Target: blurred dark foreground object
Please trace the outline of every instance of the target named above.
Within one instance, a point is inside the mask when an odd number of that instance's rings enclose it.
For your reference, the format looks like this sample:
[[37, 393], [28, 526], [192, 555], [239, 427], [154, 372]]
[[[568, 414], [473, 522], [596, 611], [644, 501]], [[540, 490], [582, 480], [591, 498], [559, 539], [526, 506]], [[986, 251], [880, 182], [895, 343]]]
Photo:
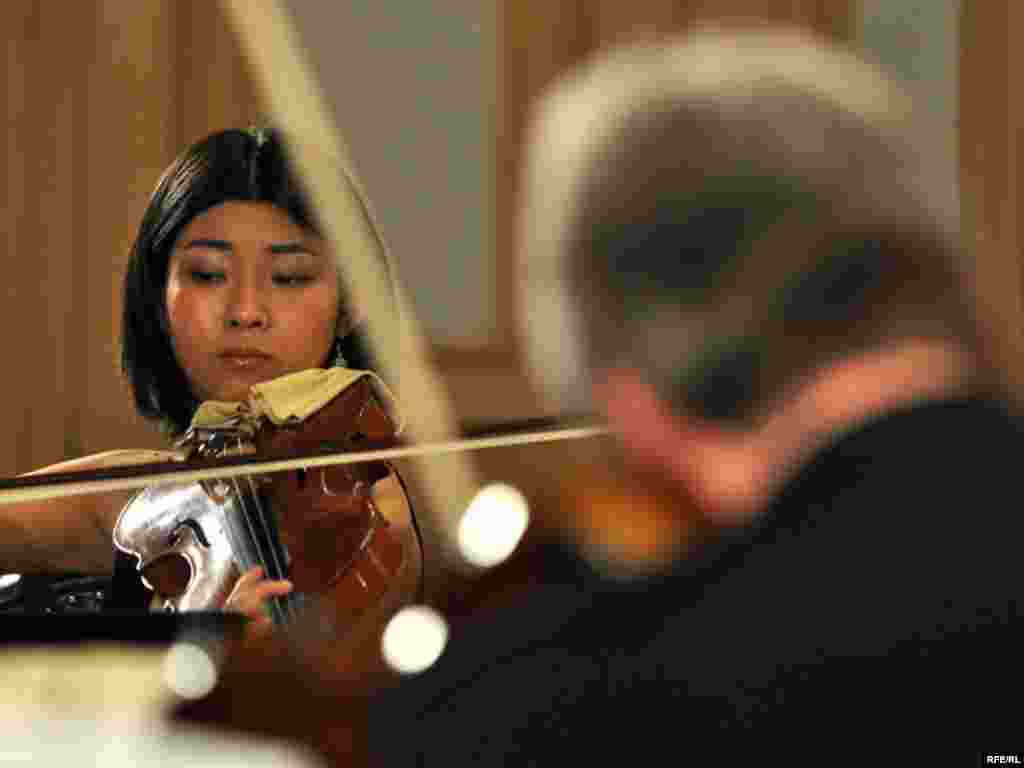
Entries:
[[174, 614], [95, 614], [37, 615], [33, 614], [0, 616], [0, 652], [12, 646], [42, 646], [63, 645], [70, 646], [87, 643], [106, 643], [153, 648], [169, 647], [172, 643], [201, 637], [206, 641], [217, 640], [227, 642], [236, 637], [244, 625], [245, 619], [241, 615], [219, 612], [193, 612]]

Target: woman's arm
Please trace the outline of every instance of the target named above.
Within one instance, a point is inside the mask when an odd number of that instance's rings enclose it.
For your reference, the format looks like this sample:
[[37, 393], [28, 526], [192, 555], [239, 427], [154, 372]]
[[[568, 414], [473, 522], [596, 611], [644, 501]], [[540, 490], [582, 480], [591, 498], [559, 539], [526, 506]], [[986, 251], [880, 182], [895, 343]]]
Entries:
[[[114, 557], [112, 531], [119, 514], [134, 492], [130, 491], [114, 491], [64, 497], [0, 506], [0, 573], [50, 573], [71, 572], [95, 575], [111, 574]], [[107, 467], [167, 460], [175, 455], [169, 452], [139, 450], [135, 451], [111, 451], [65, 462], [40, 469], [27, 474], [36, 474], [97, 469]]]

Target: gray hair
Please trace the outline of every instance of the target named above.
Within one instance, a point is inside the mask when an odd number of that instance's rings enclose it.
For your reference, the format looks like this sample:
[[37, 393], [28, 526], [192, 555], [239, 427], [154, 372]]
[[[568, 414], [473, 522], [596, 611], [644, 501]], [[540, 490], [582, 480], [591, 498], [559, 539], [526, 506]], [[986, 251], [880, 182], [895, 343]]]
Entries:
[[[835, 277], [845, 279], [853, 263], [866, 283], [873, 269], [889, 275], [888, 298], [854, 334], [857, 342], [838, 342], [849, 329], [831, 334], [831, 349], [809, 354], [806, 348], [769, 352], [788, 371], [849, 350], [850, 343], [878, 343], [886, 337], [919, 334], [970, 337], [974, 325], [964, 290], [966, 273], [960, 254], [955, 162], [921, 126], [908, 94], [863, 59], [793, 31], [722, 32], [704, 29], [675, 44], [632, 46], [601, 57], [555, 84], [538, 106], [531, 127], [521, 224], [523, 287], [520, 310], [530, 366], [546, 396], [564, 410], [587, 410], [590, 369], [617, 364], [641, 366], [669, 400], [682, 405], [694, 368], [732, 343], [760, 333], [778, 317], [777, 335], [792, 337], [801, 317], [785, 308], [806, 293], [824, 259]], [[747, 413], [782, 385], [760, 374], [761, 384], [740, 395]], [[824, 317], [824, 325], [857, 325], [853, 320]], [[955, 294], [941, 312], [930, 307], [951, 291]], [[899, 281], [917, 284], [910, 292], [895, 296]], [[726, 354], [749, 354], [741, 342]], [[933, 278], [916, 280], [916, 268]]]

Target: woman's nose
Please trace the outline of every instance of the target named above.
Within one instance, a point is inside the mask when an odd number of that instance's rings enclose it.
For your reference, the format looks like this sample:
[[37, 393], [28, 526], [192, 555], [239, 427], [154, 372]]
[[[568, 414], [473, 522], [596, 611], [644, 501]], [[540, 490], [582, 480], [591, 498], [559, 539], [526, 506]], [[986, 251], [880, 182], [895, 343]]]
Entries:
[[231, 292], [226, 311], [226, 324], [228, 328], [239, 329], [264, 329], [270, 326], [270, 311], [266, 293], [257, 286], [253, 280], [240, 280]]

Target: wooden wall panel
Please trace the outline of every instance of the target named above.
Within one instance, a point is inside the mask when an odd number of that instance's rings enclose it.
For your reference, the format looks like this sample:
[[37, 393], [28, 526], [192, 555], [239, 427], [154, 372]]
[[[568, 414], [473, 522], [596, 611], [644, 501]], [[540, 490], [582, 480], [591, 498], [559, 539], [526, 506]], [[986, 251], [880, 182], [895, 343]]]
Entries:
[[68, 335], [69, 319], [76, 309], [70, 258], [82, 250], [81, 220], [72, 181], [80, 168], [75, 150], [76, 131], [81, 130], [84, 106], [82, 68], [54, 54], [82, 44], [78, 36], [83, 24], [90, 25], [89, 8], [76, 5], [66, 9], [40, 1], [4, 4], [1, 18], [4, 31], [4, 103], [6, 111], [4, 201], [4, 284], [0, 320], [5, 362], [0, 417], [5, 437], [0, 443], [0, 460], [4, 469], [45, 461], [75, 447], [64, 427], [75, 418], [77, 392], [69, 391], [68, 365], [75, 365], [76, 350]]
[[174, 78], [182, 147], [215, 130], [232, 127], [244, 127], [258, 123], [265, 116], [254, 83], [249, 75], [234, 32], [229, 26], [219, 3], [189, 0], [176, 6], [176, 52]]
[[[75, 4], [66, 8], [42, 1], [37, 6], [40, 37], [27, 70], [32, 76], [29, 92], [37, 99], [30, 112], [41, 119], [32, 121], [27, 153], [36, 194], [33, 215], [26, 215], [25, 223], [39, 232], [38, 245], [23, 255], [35, 265], [37, 283], [22, 296], [33, 304], [34, 312], [24, 339], [44, 370], [44, 376], [22, 382], [27, 386], [23, 450], [31, 463], [44, 462], [48, 457], [78, 450], [77, 431], [65, 429], [65, 425], [76, 420], [79, 408], [71, 372], [80, 371], [85, 363], [84, 348], [73, 339], [81, 301], [74, 288], [85, 262], [82, 250], [85, 215], [78, 195], [83, 179], [83, 155], [77, 150], [87, 108], [84, 88], [85, 79], [82, 68], [52, 65], [53, 52], [73, 48], [83, 28], [88, 28], [92, 18], [88, 6]], [[43, 343], [34, 343], [37, 335]]]
[[177, 148], [173, 75], [174, 5], [156, 0], [128, 3], [117, 0], [94, 0], [95, 16], [91, 36], [96, 50], [88, 66], [85, 171], [79, 195], [87, 213], [83, 253], [90, 266], [76, 288], [81, 292], [87, 336], [81, 341], [88, 354], [78, 426], [82, 453], [114, 448], [152, 445], [160, 439], [134, 415], [120, 370], [119, 349], [121, 293], [124, 265], [144, 207], [160, 172]]
[[1018, 32], [1024, 29], [1024, 6], [1014, 0], [988, 0], [984, 3], [964, 3], [961, 27], [959, 99], [959, 146], [961, 177], [961, 196], [969, 245], [974, 247], [981, 299], [981, 311], [996, 336], [998, 361], [1008, 372], [1016, 394], [1024, 401], [1024, 284], [1022, 266], [1024, 231], [1019, 222], [1024, 208], [1021, 182], [1024, 172], [1024, 108], [1020, 100], [1017, 74], [1024, 65], [1024, 51], [1018, 43]]
[[[3, 327], [10, 328], [25, 311], [19, 301], [18, 285], [31, 279], [27, 269], [17, 255], [24, 252], [22, 246], [26, 210], [30, 208], [26, 186], [25, 116], [27, 108], [26, 62], [31, 44], [30, 30], [34, 8], [29, 5], [3, 4], [0, 8], [0, 24], [7, 32], [4, 51], [3, 102], [5, 110], [3, 208], [6, 222], [3, 231], [3, 245], [8, 277], [1, 289]], [[14, 465], [22, 442], [23, 425], [21, 416], [24, 396], [18, 376], [7, 376], [2, 389], [4, 399], [0, 403], [0, 421], [4, 426], [4, 439], [0, 441], [0, 458], [6, 467]], [[15, 334], [4, 334], [5, 355], [25, 366], [24, 353]]]
[[0, 5], [3, 47], [1, 82], [6, 128], [3, 144], [2, 218], [5, 279], [0, 292], [0, 341], [6, 361], [0, 406], [4, 437], [0, 442], [0, 475], [10, 475], [86, 453], [114, 448], [159, 446], [164, 442], [153, 427], [135, 415], [119, 366], [121, 284], [130, 246], [157, 176], [185, 143], [221, 127], [254, 123], [261, 113], [236, 46], [216, 5], [198, 0], [83, 0], [69, 4], [46, 0], [8, 0]]

